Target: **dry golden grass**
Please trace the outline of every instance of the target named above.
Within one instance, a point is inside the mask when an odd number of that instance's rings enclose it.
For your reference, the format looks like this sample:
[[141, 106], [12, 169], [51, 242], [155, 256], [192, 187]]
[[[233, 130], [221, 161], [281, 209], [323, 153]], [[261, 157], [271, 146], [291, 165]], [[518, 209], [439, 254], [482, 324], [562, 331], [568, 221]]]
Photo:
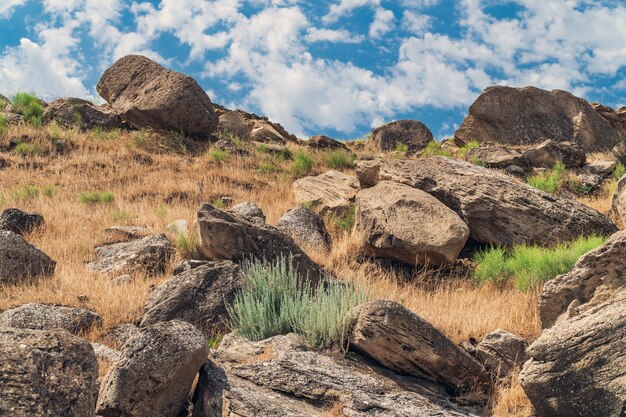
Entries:
[[[295, 205], [291, 187], [294, 178], [290, 171], [292, 162], [280, 160], [254, 150], [251, 157], [231, 157], [219, 163], [209, 156], [210, 149], [175, 137], [163, 139], [146, 132], [82, 132], [55, 127], [38, 129], [21, 126], [8, 128], [0, 137], [1, 156], [10, 162], [10, 168], [0, 169], [0, 209], [16, 207], [41, 213], [46, 218], [46, 229], [27, 238], [58, 262], [55, 277], [33, 286], [0, 288], [0, 311], [28, 302], [42, 302], [85, 307], [101, 313], [104, 325], [85, 336], [99, 342], [107, 329], [140, 319], [144, 302], [150, 287], [168, 278], [170, 270], [162, 277], [137, 277], [131, 284], [115, 285], [106, 277], [89, 271], [84, 267], [87, 261], [95, 259], [94, 246], [107, 240], [104, 229], [115, 224], [145, 226], [156, 232], [166, 232], [166, 225], [176, 219], [193, 220], [201, 202], [211, 202], [223, 196], [230, 196], [235, 203], [251, 200], [262, 208], [271, 224], [275, 223], [284, 212]], [[406, 275], [369, 260], [355, 261], [360, 258], [359, 238], [334, 226], [334, 247], [330, 255], [308, 252], [314, 259], [340, 277], [364, 284], [373, 296], [398, 301], [436, 326], [457, 342], [473, 337], [479, 339], [496, 328], [508, 330], [532, 341], [540, 332], [536, 306], [537, 294], [486, 286], [478, 287], [466, 278], [442, 276], [435, 281], [427, 272], [416, 273], [410, 280]], [[494, 416], [529, 416], [531, 408], [518, 383], [514, 381], [513, 386], [501, 388], [494, 403]], [[107, 191], [115, 194], [115, 202], [108, 204], [87, 204], [80, 201], [79, 194], [93, 191]], [[39, 144], [38, 155], [16, 153], [8, 144], [22, 139]], [[318, 161], [311, 174], [327, 171], [321, 152], [311, 152]], [[581, 201], [603, 212], [608, 209], [607, 199]], [[66, 152], [55, 153], [51, 138], [64, 145]], [[263, 173], [258, 168], [263, 164], [271, 164], [278, 172]], [[32, 186], [39, 188], [36, 196]], [[179, 254], [172, 264], [180, 260]]]
[[512, 416], [519, 417], [534, 417], [536, 414], [525, 393], [519, 382], [518, 375], [514, 374], [511, 381], [504, 384], [498, 390], [494, 399], [494, 404], [492, 410], [492, 417], [508, 417]]

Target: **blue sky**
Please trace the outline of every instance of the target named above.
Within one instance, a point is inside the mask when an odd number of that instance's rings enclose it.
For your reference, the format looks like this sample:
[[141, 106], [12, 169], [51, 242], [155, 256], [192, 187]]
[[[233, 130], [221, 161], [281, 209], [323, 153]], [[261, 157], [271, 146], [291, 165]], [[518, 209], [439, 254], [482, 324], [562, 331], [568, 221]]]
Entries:
[[0, 93], [9, 96], [18, 91], [32, 91], [47, 99], [69, 96], [96, 98], [95, 86], [102, 72], [120, 57], [134, 52], [146, 55], [168, 67], [192, 75], [217, 103], [269, 116], [300, 136], [324, 134], [343, 139], [360, 137], [382, 123], [405, 118], [422, 120], [439, 139], [453, 133], [467, 112], [469, 106], [486, 86], [497, 84], [565, 89], [589, 100], [616, 107], [626, 103], [626, 0], [525, 0], [505, 1], [483, 0], [247, 0], [163, 0], [159, 1], [79, 0], [0, 0]]

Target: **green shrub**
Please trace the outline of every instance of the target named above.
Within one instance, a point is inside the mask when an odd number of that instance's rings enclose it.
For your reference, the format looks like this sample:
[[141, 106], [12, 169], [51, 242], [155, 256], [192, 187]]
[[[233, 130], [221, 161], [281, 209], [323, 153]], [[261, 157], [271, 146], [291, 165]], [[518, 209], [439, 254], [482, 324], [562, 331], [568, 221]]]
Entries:
[[230, 157], [230, 153], [228, 151], [215, 148], [217, 149], [213, 149], [209, 152], [209, 156], [211, 160], [217, 163], [219, 163], [225, 161]]
[[43, 114], [43, 108], [38, 99], [34, 94], [24, 93], [17, 93], [13, 98], [13, 104], [14, 110], [22, 115], [27, 122], [36, 127], [41, 126], [41, 118]]
[[354, 204], [350, 204], [346, 209], [342, 211], [338, 214], [331, 215], [329, 219], [330, 223], [334, 226], [341, 231], [351, 231], [355, 223], [356, 207]]
[[258, 168], [258, 171], [263, 174], [267, 175], [268, 174], [276, 173], [276, 172], [280, 171], [280, 167], [279, 169], [273, 162], [269, 161], [267, 162], [261, 163]]
[[3, 134], [5, 129], [6, 129], [7, 123], [6, 117], [1, 114], [0, 115], [0, 135], [2, 135]]
[[289, 149], [285, 148], [276, 149], [266, 144], [260, 143], [262, 144], [257, 145], [256, 149], [261, 153], [267, 154], [271, 154], [276, 160], [283, 161], [290, 160], [293, 158], [293, 154]]
[[313, 347], [322, 348], [336, 346], [347, 348], [349, 330], [355, 318], [355, 307], [369, 300], [364, 290], [353, 285], [330, 279], [326, 282], [320, 282], [315, 288], [311, 288], [309, 281], [298, 275], [290, 260], [283, 258], [273, 263], [257, 260], [244, 262], [242, 266], [245, 278], [242, 288], [236, 295], [233, 303], [228, 309], [231, 327], [244, 337], [256, 341], [293, 332], [302, 335]]
[[35, 143], [21, 142], [16, 145], [14, 149], [17, 154], [23, 156], [42, 156], [48, 154], [48, 149], [39, 143]]
[[107, 191], [103, 192], [99, 191], [91, 191], [93, 192], [80, 193], [79, 197], [79, 201], [83, 203], [90, 204], [109, 204], [115, 202], [115, 195], [111, 192]]
[[409, 150], [409, 148], [407, 144], [403, 143], [397, 143], [395, 146], [395, 151], [403, 153], [407, 153]]
[[315, 165], [315, 160], [312, 155], [305, 151], [299, 151], [295, 154], [293, 163], [292, 172], [295, 177], [301, 177], [308, 174]]
[[480, 143], [476, 140], [470, 140], [463, 146], [459, 148], [458, 153], [460, 157], [465, 157], [467, 153], [471, 150], [479, 147]]
[[129, 219], [133, 216], [129, 212], [123, 209], [116, 209], [112, 214], [112, 219], [115, 221], [124, 221]]
[[626, 166], [622, 163], [621, 162], [617, 164], [613, 171], [613, 177], [619, 180], [620, 178], [626, 174]]
[[563, 184], [565, 175], [565, 166], [560, 161], [551, 169], [538, 175], [532, 176], [527, 179], [528, 184], [543, 191], [550, 193], [554, 193], [560, 189]]
[[39, 197], [42, 191], [36, 186], [28, 184], [23, 184], [13, 191], [13, 195], [14, 199], [19, 200], [31, 200]]
[[51, 185], [43, 185], [45, 186], [41, 187], [41, 192], [43, 196], [50, 198], [53, 196], [56, 191], [56, 190], [55, 186]]
[[421, 156], [427, 157], [430, 156], [439, 156], [452, 157], [453, 153], [449, 150], [441, 148], [441, 142], [431, 141], [427, 145], [423, 151], [422, 150]]
[[539, 287], [545, 282], [572, 269], [580, 256], [600, 246], [606, 239], [597, 236], [581, 237], [571, 242], [561, 244], [551, 248], [546, 248], [535, 245], [519, 245], [508, 251], [499, 247], [493, 247], [480, 252], [473, 259], [478, 265], [474, 272], [474, 279], [479, 283], [493, 282], [500, 285], [511, 282], [519, 289], [524, 291]]
[[345, 150], [335, 150], [326, 153], [323, 158], [325, 162], [330, 168], [335, 169], [346, 169], [353, 168], [355, 163], [356, 155], [350, 152], [346, 152]]
[[176, 244], [178, 251], [183, 259], [196, 259], [200, 255], [199, 250], [199, 244], [198, 239], [196, 234], [190, 231], [189, 235], [182, 233], [178, 233], [176, 240]]

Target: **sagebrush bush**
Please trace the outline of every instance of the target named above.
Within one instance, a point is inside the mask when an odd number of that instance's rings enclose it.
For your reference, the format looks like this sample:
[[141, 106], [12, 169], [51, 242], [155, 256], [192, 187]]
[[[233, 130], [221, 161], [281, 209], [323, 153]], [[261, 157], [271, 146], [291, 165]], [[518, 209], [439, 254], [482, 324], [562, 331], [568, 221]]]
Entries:
[[604, 242], [605, 238], [598, 236], [581, 237], [571, 242], [561, 244], [551, 248], [546, 248], [535, 245], [519, 245], [508, 251], [499, 247], [493, 247], [480, 252], [474, 257], [477, 267], [474, 272], [474, 279], [479, 283], [491, 282], [502, 285], [511, 282], [519, 289], [525, 291], [539, 287], [545, 282], [572, 269], [579, 258], [584, 254], [598, 247]]
[[27, 122], [36, 127], [41, 126], [41, 118], [43, 114], [43, 108], [39, 100], [34, 94], [24, 93], [16, 93], [13, 98], [13, 104], [14, 110], [22, 115]]
[[563, 163], [559, 162], [551, 169], [538, 175], [528, 177], [527, 182], [528, 184], [543, 191], [550, 193], [554, 193], [560, 189], [564, 182], [565, 178], [566, 169]]
[[366, 292], [352, 284], [337, 281], [331, 278], [320, 282], [314, 289], [306, 278], [299, 276], [290, 259], [282, 258], [273, 263], [259, 260], [247, 261], [242, 264], [245, 281], [240, 291], [236, 294], [233, 304], [228, 307], [231, 328], [250, 340], [258, 341], [274, 336], [293, 332], [302, 335], [313, 347], [324, 348], [333, 346], [343, 348], [347, 347], [348, 333], [355, 318], [355, 307], [368, 300]]
[[315, 160], [311, 154], [305, 151], [298, 151], [294, 156], [292, 172], [295, 177], [301, 177], [308, 174], [311, 171], [315, 164]]
[[330, 225], [342, 232], [352, 230], [355, 223], [356, 213], [356, 206], [351, 203], [346, 209], [335, 214], [329, 216], [329, 221]]
[[350, 152], [343, 150], [335, 150], [326, 153], [323, 158], [325, 163], [332, 169], [346, 169], [353, 168], [356, 160], [356, 155]]
[[465, 157], [467, 153], [471, 150], [479, 147], [480, 143], [476, 140], [469, 140], [464, 146], [460, 147], [458, 153], [460, 157]]
[[115, 197], [114, 193], [107, 191], [102, 192], [100, 191], [94, 191], [90, 192], [86, 192], [80, 193], [79, 198], [80, 203], [92, 204], [109, 204], [115, 202]]

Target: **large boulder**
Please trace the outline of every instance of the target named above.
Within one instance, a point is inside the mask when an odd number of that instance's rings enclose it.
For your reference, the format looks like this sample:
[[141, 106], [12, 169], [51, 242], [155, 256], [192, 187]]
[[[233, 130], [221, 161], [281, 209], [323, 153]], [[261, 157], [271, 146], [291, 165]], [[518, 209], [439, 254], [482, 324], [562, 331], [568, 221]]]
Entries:
[[509, 147], [500, 145], [484, 144], [476, 148], [469, 150], [466, 155], [466, 160], [475, 163], [480, 163], [492, 168], [501, 169], [505, 169], [513, 165], [518, 166], [525, 170], [529, 170], [530, 166], [528, 160], [518, 151]]
[[42, 117], [42, 121], [46, 124], [55, 121], [61, 125], [66, 126], [77, 126], [85, 130], [100, 127], [106, 129], [113, 129], [122, 127], [122, 120], [118, 115], [102, 108], [97, 107], [88, 101], [80, 98], [61, 98], [50, 103], [46, 109]]
[[523, 155], [530, 163], [534, 167], [542, 167], [549, 168], [560, 162], [567, 168], [580, 168], [586, 161], [586, 154], [576, 145], [570, 142], [559, 142], [549, 139], [536, 146], [532, 147], [524, 151]]
[[245, 218], [250, 221], [257, 223], [264, 224], [266, 220], [266, 217], [261, 208], [256, 205], [256, 204], [248, 202], [244, 202], [234, 206], [229, 210], [230, 212]]
[[272, 226], [253, 222], [243, 217], [216, 208], [210, 204], [204, 203], [198, 212], [197, 219], [199, 230], [200, 246], [199, 251], [206, 260], [223, 260], [240, 261], [254, 259], [264, 259], [271, 262], [284, 258], [290, 258], [299, 274], [303, 277], [307, 277], [314, 282], [318, 281], [322, 275], [321, 268], [313, 262], [291, 238]]
[[348, 151], [347, 147], [344, 143], [324, 135], [311, 136], [307, 142], [308, 146], [315, 149], [336, 149]]
[[31, 303], [7, 310], [0, 314], [0, 326], [26, 329], [43, 330], [63, 329], [73, 334], [79, 334], [103, 323], [100, 315], [92, 311], [82, 308], [68, 307], [42, 304], [38, 303]]
[[392, 259], [412, 265], [428, 264], [436, 266], [454, 262], [467, 241], [469, 236], [469, 228], [456, 213], [428, 193], [403, 184], [387, 181], [381, 181], [376, 186], [362, 190], [357, 195], [355, 229], [363, 235], [366, 251], [376, 257]]
[[621, 221], [623, 225], [626, 225], [626, 174], [619, 179], [619, 180], [612, 198], [612, 209], [616, 216]]
[[366, 361], [354, 354], [347, 357], [326, 354], [309, 350], [301, 338], [293, 334], [278, 336], [259, 342], [252, 342], [232, 334], [225, 336], [210, 362], [202, 369], [195, 396], [193, 417], [251, 416], [278, 417], [319, 417], [331, 415], [342, 415], [356, 417], [381, 416], [392, 417], [417, 416], [464, 417], [477, 416], [472, 408], [455, 405], [440, 387], [428, 381], [398, 375], [376, 364]]
[[501, 329], [497, 329], [487, 334], [475, 348], [474, 356], [495, 376], [499, 378], [503, 378], [509, 376], [516, 367], [520, 367], [525, 363], [528, 358], [526, 351], [528, 344], [526, 340], [516, 335]]
[[409, 152], [416, 152], [424, 149], [428, 144], [434, 140], [432, 132], [421, 122], [414, 120], [402, 120], [389, 123], [377, 128], [373, 129], [371, 133], [371, 143], [377, 148], [382, 151], [395, 151], [398, 145], [405, 145]]
[[529, 145], [541, 143], [547, 139], [552, 139], [557, 142], [569, 141], [578, 145], [586, 152], [609, 150], [618, 143], [619, 135], [615, 128], [597, 112], [592, 107], [588, 102], [567, 92], [559, 90], [548, 91], [533, 87], [516, 88], [504, 86], [487, 87], [470, 107], [468, 114], [454, 135], [456, 143], [461, 145], [472, 140], [483, 142], [489, 141], [512, 145]]
[[218, 130], [232, 134], [235, 138], [244, 139], [250, 139], [251, 129], [248, 122], [241, 111], [228, 111], [219, 116]]
[[207, 138], [216, 131], [218, 119], [209, 97], [192, 77], [167, 69], [146, 57], [137, 55], [130, 55], [120, 59], [104, 72], [97, 86], [98, 93], [111, 105], [113, 109], [124, 120], [138, 127], [147, 127], [159, 130], [182, 132], [188, 136]]
[[79, 338], [61, 330], [49, 331], [9, 328], [0, 328], [0, 415], [10, 417], [54, 416], [81, 417], [93, 417], [97, 395], [98, 364], [93, 349], [88, 341]]
[[586, 254], [579, 259], [572, 271], [548, 281], [544, 286], [539, 298], [539, 311], [543, 329], [547, 328], [571, 315], [579, 314], [584, 309], [603, 301], [613, 292], [626, 288], [626, 274], [623, 263], [626, 256], [626, 231], [620, 231], [612, 236], [600, 247]]
[[[488, 243], [509, 247], [522, 243], [550, 245], [573, 240], [582, 235], [609, 235], [617, 231], [616, 226], [607, 218], [595, 210], [571, 200], [557, 197], [515, 181], [507, 175], [466, 162], [444, 157], [431, 157], [418, 160], [378, 160], [377, 175], [372, 175], [372, 161], [367, 162], [368, 182], [391, 181], [402, 183], [427, 192], [456, 212], [469, 225], [470, 237], [479, 242]], [[357, 175], [361, 177], [359, 164], [357, 164]]]
[[22, 236], [10, 231], [0, 230], [0, 285], [13, 285], [34, 283], [43, 277], [51, 277], [54, 273], [56, 266], [56, 262], [39, 249], [25, 241]]
[[299, 179], [293, 183], [293, 187], [296, 203], [301, 204], [309, 204], [318, 212], [323, 215], [330, 214], [338, 214], [346, 210], [354, 199], [359, 189], [359, 185], [358, 181], [355, 177], [335, 170], [332, 170], [317, 176], [310, 176]]
[[143, 417], [147, 416], [162, 417], [178, 416], [184, 409], [193, 381], [201, 366], [206, 362], [209, 348], [206, 339], [200, 331], [189, 323], [178, 321], [171, 321], [158, 323], [143, 328], [124, 345], [119, 358], [105, 376], [101, 386], [96, 409], [97, 415], [101, 417]]
[[452, 394], [468, 393], [472, 389], [486, 389], [489, 385], [489, 375], [479, 362], [432, 325], [398, 303], [384, 300], [376, 300], [365, 304], [360, 307], [359, 315], [352, 331], [350, 342], [351, 349], [358, 351], [374, 359], [386, 367], [401, 373], [427, 379], [443, 385]]
[[279, 220], [276, 225], [279, 230], [292, 237], [299, 246], [319, 251], [323, 253], [328, 253], [331, 248], [331, 239], [323, 221], [317, 214], [305, 207], [298, 206], [287, 211]]
[[88, 268], [95, 271], [105, 273], [140, 273], [150, 275], [156, 275], [165, 272], [171, 258], [175, 251], [173, 244], [164, 234], [160, 234], [130, 241], [101, 246], [96, 248], [96, 253], [99, 259], [95, 261], [88, 263]]
[[22, 235], [30, 233], [44, 225], [44, 217], [38, 213], [26, 212], [16, 208], [9, 208], [0, 213], [0, 230], [7, 230]]
[[151, 325], [161, 321], [178, 320], [189, 322], [201, 330], [207, 338], [213, 337], [217, 334], [222, 333], [227, 326], [228, 317], [226, 306], [232, 302], [236, 292], [240, 287], [243, 281], [243, 277], [238, 266], [229, 260], [220, 262], [209, 262], [205, 264], [178, 274], [151, 290], [145, 305], [141, 326]]
[[540, 337], [528, 348], [528, 353], [531, 358], [525, 365], [520, 375], [520, 382], [539, 417], [589, 417], [624, 416], [626, 411], [626, 291], [622, 290], [615, 296], [563, 321], [544, 331]]

